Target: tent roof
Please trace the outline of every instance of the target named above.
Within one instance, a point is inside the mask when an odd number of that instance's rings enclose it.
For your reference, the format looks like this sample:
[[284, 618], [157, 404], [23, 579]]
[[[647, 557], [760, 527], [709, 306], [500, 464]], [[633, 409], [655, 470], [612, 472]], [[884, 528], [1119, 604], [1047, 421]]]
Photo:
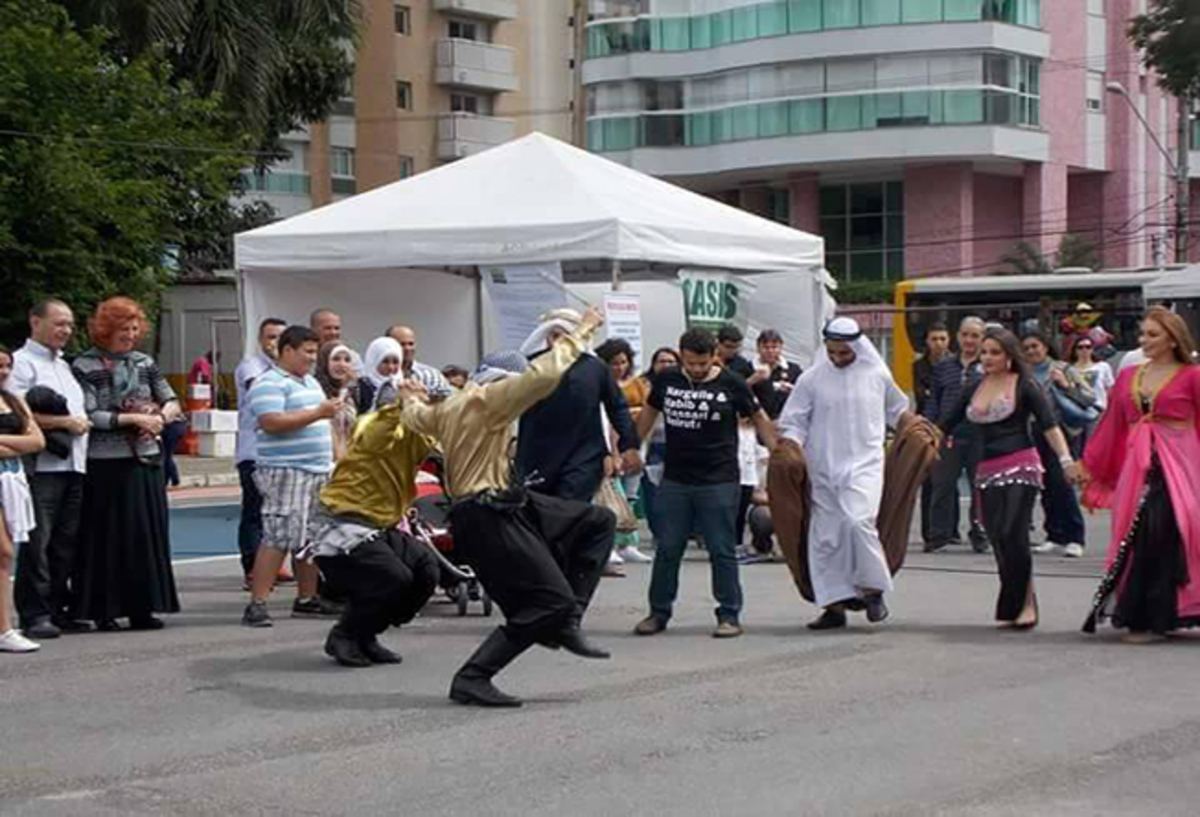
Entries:
[[532, 263], [606, 258], [743, 270], [794, 270], [824, 266], [824, 240], [670, 184], [536, 132], [451, 164], [237, 236], [236, 265], [243, 270], [325, 270]]
[[1200, 265], [1192, 265], [1183, 269], [1174, 271], [1158, 277], [1144, 285], [1143, 290], [1144, 297], [1149, 300], [1171, 300], [1200, 298]]

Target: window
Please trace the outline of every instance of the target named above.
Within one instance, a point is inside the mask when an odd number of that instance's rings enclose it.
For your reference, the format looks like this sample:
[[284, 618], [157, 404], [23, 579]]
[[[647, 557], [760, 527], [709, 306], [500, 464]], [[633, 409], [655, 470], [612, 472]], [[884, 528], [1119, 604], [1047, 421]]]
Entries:
[[403, 110], [413, 110], [412, 87], [411, 83], [406, 81], [396, 80], [396, 107]]
[[394, 30], [397, 35], [411, 35], [411, 12], [409, 7], [404, 5], [394, 4]]
[[453, 39], [459, 39], [475, 41], [482, 41], [487, 38], [480, 35], [484, 32], [481, 31], [482, 26], [472, 21], [466, 21], [451, 19], [448, 25], [449, 37]]
[[450, 99], [450, 107], [452, 112], [460, 112], [474, 114], [480, 114], [480, 97], [468, 94], [451, 94]]
[[354, 150], [349, 148], [335, 148], [331, 149], [331, 163], [330, 168], [331, 176], [353, 178], [355, 175], [354, 154]]
[[860, 10], [859, 0], [823, 0], [824, 20], [824, 28], [829, 29], [855, 27], [860, 25], [859, 9]]
[[872, 182], [822, 186], [820, 193], [820, 230], [826, 242], [827, 265], [834, 274], [846, 282], [903, 278], [904, 222], [903, 182]]
[[399, 178], [402, 179], [412, 176], [415, 172], [415, 163], [413, 157], [402, 155], [399, 158]]

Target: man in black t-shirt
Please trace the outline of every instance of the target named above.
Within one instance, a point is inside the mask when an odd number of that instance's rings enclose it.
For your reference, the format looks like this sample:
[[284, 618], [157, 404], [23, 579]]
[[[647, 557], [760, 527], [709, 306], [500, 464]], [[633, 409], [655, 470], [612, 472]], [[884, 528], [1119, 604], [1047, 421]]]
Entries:
[[636, 633], [648, 636], [665, 630], [678, 590], [678, 575], [689, 535], [696, 529], [703, 536], [710, 556], [713, 593], [718, 603], [716, 637], [735, 637], [743, 634], [739, 621], [742, 597], [735, 547], [735, 523], [740, 495], [738, 453], [738, 417], [752, 418], [765, 446], [774, 448], [775, 429], [741, 377], [719, 366], [716, 339], [705, 330], [689, 330], [680, 338], [681, 369], [665, 372], [657, 378], [652, 392], [637, 421], [642, 437], [649, 434], [660, 414], [664, 417], [666, 437], [665, 473], [655, 499], [656, 526], [659, 530], [649, 593], [650, 615], [637, 625]]

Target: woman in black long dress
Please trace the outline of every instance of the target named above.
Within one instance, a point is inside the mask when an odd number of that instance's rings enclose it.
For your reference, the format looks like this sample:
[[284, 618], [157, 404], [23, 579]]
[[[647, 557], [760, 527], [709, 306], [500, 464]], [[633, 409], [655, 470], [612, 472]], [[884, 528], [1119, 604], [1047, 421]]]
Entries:
[[161, 459], [160, 438], [165, 424], [179, 418], [182, 412], [173, 392], [151, 357], [135, 350], [148, 326], [143, 310], [130, 298], [112, 298], [100, 304], [87, 326], [93, 347], [76, 359], [72, 367], [83, 389], [87, 414], [92, 423], [83, 506], [78, 574], [75, 584], [79, 608], [75, 617], [95, 621], [100, 629], [119, 629], [116, 619], [128, 617], [131, 629], [148, 630], [162, 628], [163, 622], [152, 614], [178, 612], [179, 604], [171, 565], [166, 492]]
[[1001, 583], [995, 614], [1001, 628], [1032, 629], [1039, 619], [1032, 577], [1032, 560], [1029, 537], [1033, 509], [1045, 474], [1030, 428], [1032, 419], [1057, 456], [1069, 480], [1078, 481], [1081, 472], [1069, 453], [1068, 445], [1047, 400], [1022, 357], [1018, 340], [1009, 331], [993, 328], [986, 332], [980, 357], [985, 377], [966, 389], [956, 409], [940, 424], [944, 432], [957, 427], [964, 419], [980, 427], [984, 452], [976, 473], [975, 489], [979, 491], [985, 529], [994, 551]]

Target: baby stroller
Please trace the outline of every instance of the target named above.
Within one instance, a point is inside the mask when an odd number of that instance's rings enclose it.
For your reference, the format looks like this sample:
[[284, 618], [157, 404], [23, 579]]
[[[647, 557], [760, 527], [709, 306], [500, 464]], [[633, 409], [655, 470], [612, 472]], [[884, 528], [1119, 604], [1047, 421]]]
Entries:
[[453, 537], [449, 528], [449, 500], [441, 483], [441, 463], [432, 457], [418, 474], [417, 496], [408, 512], [407, 520], [413, 536], [428, 546], [436, 557], [439, 567], [439, 585], [453, 603], [457, 604], [458, 616], [465, 616], [472, 601], [481, 603], [483, 616], [490, 617], [493, 612], [493, 603], [469, 566], [455, 562]]

